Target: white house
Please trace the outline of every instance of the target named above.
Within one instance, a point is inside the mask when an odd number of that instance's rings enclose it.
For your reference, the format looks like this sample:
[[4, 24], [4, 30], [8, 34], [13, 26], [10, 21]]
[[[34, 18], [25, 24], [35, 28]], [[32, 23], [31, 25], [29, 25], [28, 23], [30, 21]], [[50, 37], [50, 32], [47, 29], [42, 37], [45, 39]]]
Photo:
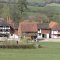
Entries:
[[8, 37], [10, 33], [10, 27], [4, 20], [0, 20], [0, 37]]
[[47, 23], [40, 23], [42, 24], [38, 24], [38, 33], [37, 37], [38, 39], [41, 38], [50, 38], [51, 36], [51, 29], [49, 28], [49, 24]]
[[53, 28], [52, 27], [51, 34], [51, 38], [60, 38], [60, 25], [57, 26]]

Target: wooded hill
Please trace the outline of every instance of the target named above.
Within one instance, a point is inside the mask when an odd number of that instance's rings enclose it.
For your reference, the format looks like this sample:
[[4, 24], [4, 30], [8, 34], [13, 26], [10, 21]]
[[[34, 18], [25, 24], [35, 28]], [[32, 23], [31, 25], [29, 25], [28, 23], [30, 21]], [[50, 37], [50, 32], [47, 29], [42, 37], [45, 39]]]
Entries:
[[[60, 23], [60, 0], [27, 0], [27, 4], [26, 4], [28, 9], [23, 8], [23, 10], [20, 8], [20, 10], [22, 10], [22, 15], [21, 14], [15, 14], [15, 11], [17, 13], [17, 10], [16, 10], [16, 3], [17, 3], [17, 0], [0, 0], [0, 17], [2, 17], [5, 18], [6, 16], [12, 16], [14, 20], [15, 20], [16, 22], [19, 21], [20, 19], [17, 19], [17, 16], [19, 18], [19, 17], [21, 18], [22, 16], [24, 19], [28, 19], [28, 18], [31, 19], [32, 18], [32, 20], [34, 20], [36, 21], [39, 20], [40, 17], [44, 22], [53, 20], [53, 21], [56, 21]], [[23, 5], [20, 5], [20, 7]], [[25, 1], [25, 0], [24, 1]], [[20, 3], [19, 3], [20, 4]], [[20, 12], [21, 12], [21, 11]]]

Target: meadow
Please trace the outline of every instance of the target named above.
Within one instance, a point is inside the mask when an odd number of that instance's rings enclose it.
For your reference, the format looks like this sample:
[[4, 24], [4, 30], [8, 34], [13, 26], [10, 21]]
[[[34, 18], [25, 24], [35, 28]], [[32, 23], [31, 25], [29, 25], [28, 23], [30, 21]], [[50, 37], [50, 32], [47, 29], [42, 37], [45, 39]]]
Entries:
[[28, 0], [26, 1], [33, 2], [43, 2], [48, 0]]
[[8, 48], [10, 49], [4, 48], [0, 48], [0, 60], [60, 60], [60, 42], [40, 42], [40, 45], [44, 47], [42, 48], [38, 48], [32, 49], [34, 48], [30, 49], [19, 49], [21, 48], [17, 49], [18, 48], [14, 49], [16, 48], [12, 49]]

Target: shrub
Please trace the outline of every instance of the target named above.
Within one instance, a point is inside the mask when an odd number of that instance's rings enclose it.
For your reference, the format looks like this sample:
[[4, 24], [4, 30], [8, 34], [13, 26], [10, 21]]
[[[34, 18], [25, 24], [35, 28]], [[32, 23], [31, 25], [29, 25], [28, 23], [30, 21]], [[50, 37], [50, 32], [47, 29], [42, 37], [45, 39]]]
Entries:
[[25, 48], [23, 49], [28, 48], [36, 48], [40, 47], [38, 43], [36, 42], [31, 42], [33, 41], [26, 39], [28, 38], [25, 38], [21, 39], [21, 40], [17, 42], [16, 40], [6, 40], [1, 43], [3, 44], [0, 44], [0, 47], [3, 48]]

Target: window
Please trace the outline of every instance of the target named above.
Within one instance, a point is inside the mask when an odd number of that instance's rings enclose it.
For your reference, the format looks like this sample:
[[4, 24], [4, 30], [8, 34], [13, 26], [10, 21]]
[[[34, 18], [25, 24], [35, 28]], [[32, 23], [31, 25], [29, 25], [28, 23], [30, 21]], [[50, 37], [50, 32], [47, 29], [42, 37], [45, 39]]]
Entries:
[[2, 26], [0, 26], [0, 27], [4, 27]]
[[4, 32], [9, 32], [9, 29], [4, 29]]
[[41, 33], [38, 34], [41, 35]]

